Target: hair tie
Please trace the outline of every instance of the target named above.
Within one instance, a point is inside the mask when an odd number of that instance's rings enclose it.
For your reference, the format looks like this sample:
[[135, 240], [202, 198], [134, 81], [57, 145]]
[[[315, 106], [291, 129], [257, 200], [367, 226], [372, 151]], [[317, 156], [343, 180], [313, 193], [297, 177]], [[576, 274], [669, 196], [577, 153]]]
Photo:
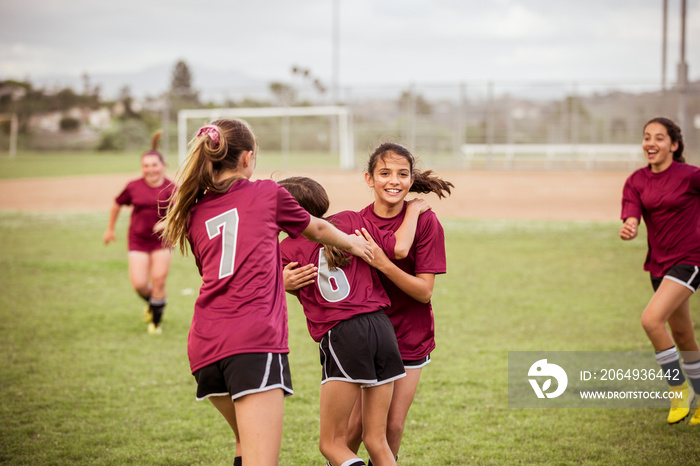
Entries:
[[212, 141], [212, 147], [216, 150], [219, 146], [219, 131], [216, 125], [205, 125], [197, 132], [197, 137], [204, 135], [208, 135]]

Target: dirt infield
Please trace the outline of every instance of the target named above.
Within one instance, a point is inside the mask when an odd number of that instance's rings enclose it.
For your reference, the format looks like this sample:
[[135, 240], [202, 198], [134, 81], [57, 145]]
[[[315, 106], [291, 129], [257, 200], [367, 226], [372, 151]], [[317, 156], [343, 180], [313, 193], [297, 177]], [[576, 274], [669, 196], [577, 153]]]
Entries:
[[[489, 171], [450, 171], [438, 173], [442, 177], [454, 183], [455, 187], [451, 196], [442, 200], [433, 195], [428, 196], [435, 212], [442, 218], [521, 219], [610, 221], [618, 219], [622, 187], [629, 172], [511, 172]], [[11, 180], [0, 181], [0, 210], [23, 211], [62, 211], [69, 212], [102, 211], [107, 212], [116, 196], [129, 180], [139, 177], [138, 173], [121, 175]], [[365, 184], [362, 173], [356, 172], [305, 170], [301, 172], [256, 173], [257, 178], [272, 178], [278, 180], [287, 176], [303, 174], [319, 181], [327, 190], [331, 199], [331, 212], [343, 210], [358, 210], [371, 202], [373, 198], [370, 190]]]

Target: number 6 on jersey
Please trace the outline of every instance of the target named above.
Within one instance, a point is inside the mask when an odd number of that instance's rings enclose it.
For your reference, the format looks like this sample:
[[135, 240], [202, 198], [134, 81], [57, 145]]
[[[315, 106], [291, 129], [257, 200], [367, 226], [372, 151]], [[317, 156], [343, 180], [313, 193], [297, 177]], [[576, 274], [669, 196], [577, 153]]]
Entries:
[[330, 270], [327, 261], [325, 254], [325, 248], [321, 247], [319, 251], [319, 259], [317, 283], [321, 294], [324, 299], [329, 302], [337, 302], [347, 298], [350, 292], [350, 285], [344, 272], [340, 269]]

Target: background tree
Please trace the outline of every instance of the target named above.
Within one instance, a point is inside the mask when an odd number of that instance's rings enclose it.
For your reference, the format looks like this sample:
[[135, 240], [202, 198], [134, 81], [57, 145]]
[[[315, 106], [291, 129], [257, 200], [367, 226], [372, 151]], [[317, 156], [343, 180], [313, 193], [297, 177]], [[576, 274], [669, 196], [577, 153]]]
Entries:
[[130, 89], [127, 85], [121, 88], [119, 95], [119, 101], [123, 107], [123, 111], [121, 114], [121, 119], [139, 119], [140, 115], [134, 110], [133, 105], [133, 98]]
[[279, 82], [273, 82], [269, 84], [269, 89], [273, 96], [276, 105], [281, 106], [288, 106], [293, 105], [296, 101], [296, 90], [291, 86], [287, 84]]
[[182, 108], [193, 107], [197, 107], [200, 105], [198, 92], [192, 86], [192, 74], [188, 65], [183, 60], [179, 60], [175, 65], [171, 77], [171, 83], [169, 93], [171, 103], [171, 107], [178, 110]]
[[403, 91], [399, 98], [399, 102], [398, 102], [400, 109], [404, 112], [410, 112], [419, 115], [427, 116], [432, 114], [432, 107], [428, 101], [421, 95], [409, 90], [410, 91]]

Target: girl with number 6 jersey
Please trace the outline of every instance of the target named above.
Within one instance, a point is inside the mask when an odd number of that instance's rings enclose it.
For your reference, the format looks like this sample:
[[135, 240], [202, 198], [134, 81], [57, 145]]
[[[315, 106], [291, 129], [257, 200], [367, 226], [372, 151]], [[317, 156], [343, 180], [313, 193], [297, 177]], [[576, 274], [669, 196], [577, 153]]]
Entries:
[[[358, 396], [363, 399], [364, 441], [371, 458], [378, 465], [395, 465], [395, 459], [386, 439], [386, 425], [394, 381], [404, 377], [405, 373], [392, 325], [385, 312], [390, 303], [375, 269], [363, 261], [351, 258], [329, 246], [322, 246], [300, 238], [286, 238], [281, 243], [283, 265], [294, 263], [317, 263], [318, 274], [313, 285], [301, 288], [294, 293], [302, 304], [310, 334], [319, 345], [322, 370], [320, 413], [320, 450], [332, 465], [365, 465], [347, 445], [347, 427], [354, 403]], [[356, 212], [344, 211], [326, 218], [342, 231], [349, 232], [360, 230], [369, 238], [373, 238], [390, 257], [405, 258], [413, 241], [419, 215], [430, 208], [426, 201], [416, 200], [409, 203], [405, 220], [397, 231], [381, 231]], [[293, 177], [278, 182], [312, 215], [322, 217], [330, 206], [327, 194], [322, 186], [311, 178]]]
[[367, 239], [341, 232], [326, 221], [310, 216], [280, 185], [268, 180], [250, 181], [256, 162], [257, 141], [250, 127], [241, 120], [221, 119], [201, 128], [191, 143], [187, 160], [178, 176], [179, 188], [163, 223], [163, 234], [167, 244], [179, 247], [184, 254], [188, 242], [203, 280], [196, 303], [188, 339], [188, 354], [192, 372], [197, 382], [197, 400], [209, 399], [230, 425], [236, 438], [236, 462], [264, 466], [278, 464], [282, 433], [284, 396], [293, 394], [288, 360], [288, 327], [278, 235], [282, 229], [293, 238], [301, 234], [311, 240], [333, 245], [367, 260], [373, 256]]

